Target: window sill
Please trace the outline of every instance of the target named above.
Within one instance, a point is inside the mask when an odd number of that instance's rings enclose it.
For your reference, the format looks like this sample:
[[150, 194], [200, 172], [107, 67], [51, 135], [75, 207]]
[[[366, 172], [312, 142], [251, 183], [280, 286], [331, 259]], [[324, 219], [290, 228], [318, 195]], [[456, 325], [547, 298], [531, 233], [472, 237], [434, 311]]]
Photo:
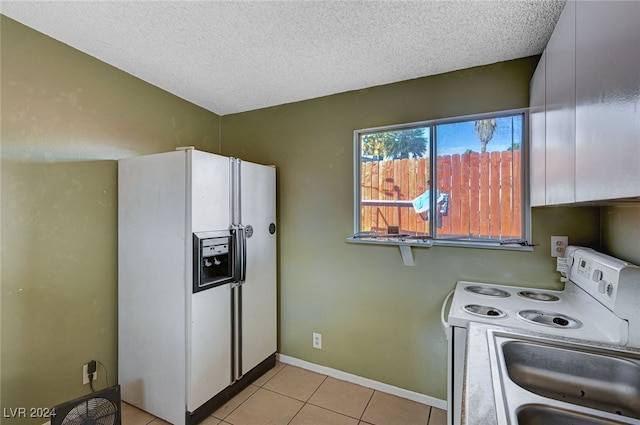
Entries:
[[352, 237], [346, 238], [346, 241], [350, 243], [370, 244], [383, 245], [413, 246], [431, 247], [434, 241], [430, 239], [426, 239], [407, 237], [386, 237], [381, 236], [377, 237]]
[[409, 266], [415, 265], [410, 247], [419, 247], [428, 248], [436, 246], [467, 248], [489, 249], [519, 251], [532, 252], [534, 246], [524, 246], [517, 244], [507, 244], [503, 245], [495, 242], [467, 241], [455, 240], [441, 240], [421, 239], [409, 237], [350, 237], [345, 239], [347, 243], [378, 245], [387, 245], [398, 246], [400, 250], [404, 265]]

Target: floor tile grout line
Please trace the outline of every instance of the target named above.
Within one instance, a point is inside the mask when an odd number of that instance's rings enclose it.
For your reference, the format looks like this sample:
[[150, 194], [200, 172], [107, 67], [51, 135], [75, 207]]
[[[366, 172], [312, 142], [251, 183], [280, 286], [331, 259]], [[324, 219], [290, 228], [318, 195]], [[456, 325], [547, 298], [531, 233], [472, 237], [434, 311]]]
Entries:
[[287, 423], [287, 425], [290, 425], [291, 423], [295, 418], [301, 411], [304, 407], [306, 404], [307, 403], [303, 403], [302, 405], [295, 414]]
[[328, 375], [323, 375], [319, 374], [320, 376], [324, 376], [323, 380], [320, 383], [305, 402], [306, 403], [310, 402], [309, 401], [322, 385], [328, 379]]
[[321, 409], [329, 411], [333, 413], [339, 414], [339, 415], [358, 420], [361, 420], [361, 415], [358, 417], [352, 416], [348, 414], [334, 410], [325, 406], [322, 406], [318, 404], [315, 404], [311, 402], [307, 402], [304, 404], [308, 404], [312, 406], [317, 407]]
[[342, 416], [360, 421], [362, 421], [362, 415], [364, 414], [364, 410], [363, 409], [363, 414], [360, 415], [360, 417], [351, 416], [351, 415], [340, 412], [327, 407], [316, 404], [310, 402], [304, 403], [330, 412], [335, 413]]
[[375, 393], [378, 390], [373, 390], [369, 398], [361, 415], [360, 416], [359, 420], [362, 421], [365, 413], [371, 402]]
[[283, 364], [283, 366], [278, 369], [274, 374], [261, 385], [257, 385], [262, 388], [263, 387], [269, 382], [273, 379], [281, 372], [287, 367], [287, 364]]
[[[247, 401], [256, 394], [261, 387], [257, 385], [250, 384], [244, 389], [248, 388], [252, 385], [257, 387], [258, 388], [254, 391], [245, 399], [241, 402], [233, 409], [223, 418], [220, 418], [213, 416], [213, 413], [208, 416], [213, 417], [222, 421], [223, 421], [228, 417]], [[236, 397], [240, 392], [237, 394], [217, 409], [217, 410], [221, 408]]]
[[431, 415], [433, 411], [433, 406], [429, 406], [429, 414], [427, 416], [427, 421], [426, 425], [430, 425], [429, 424], [431, 421]]
[[[279, 374], [282, 370], [286, 368], [287, 364], [285, 364], [277, 370], [274, 374], [261, 385], [258, 385], [254, 382], [249, 384], [245, 389], [253, 385], [254, 386], [259, 388], [241, 402], [223, 418], [219, 418], [213, 415], [213, 413], [209, 416], [219, 420], [223, 421], [244, 404], [252, 397], [257, 393], [259, 389], [264, 389], [273, 393], [283, 395], [274, 391], [272, 391], [264, 387], [264, 386]], [[226, 402], [228, 403], [240, 393], [238, 393], [233, 397]], [[220, 408], [225, 405], [223, 404]]]

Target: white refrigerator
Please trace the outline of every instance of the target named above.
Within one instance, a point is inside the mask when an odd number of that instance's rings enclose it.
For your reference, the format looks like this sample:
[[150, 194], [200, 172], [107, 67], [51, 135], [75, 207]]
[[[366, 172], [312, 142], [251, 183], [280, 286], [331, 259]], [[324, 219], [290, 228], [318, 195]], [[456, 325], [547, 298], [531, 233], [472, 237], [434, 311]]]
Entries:
[[277, 336], [275, 168], [185, 148], [172, 152], [122, 159], [118, 165], [118, 330], [118, 375], [122, 400], [176, 425], [198, 423], [275, 364]]

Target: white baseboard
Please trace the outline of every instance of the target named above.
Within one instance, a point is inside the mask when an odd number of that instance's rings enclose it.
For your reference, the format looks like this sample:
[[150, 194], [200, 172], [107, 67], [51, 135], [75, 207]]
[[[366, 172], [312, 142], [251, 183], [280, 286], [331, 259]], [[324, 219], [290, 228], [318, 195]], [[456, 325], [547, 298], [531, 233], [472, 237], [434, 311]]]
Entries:
[[444, 410], [447, 410], [447, 401], [443, 400], [387, 384], [324, 366], [316, 364], [278, 353], [277, 357], [280, 362], [305, 369], [314, 372], [330, 376], [334, 378], [352, 383], [407, 399]]

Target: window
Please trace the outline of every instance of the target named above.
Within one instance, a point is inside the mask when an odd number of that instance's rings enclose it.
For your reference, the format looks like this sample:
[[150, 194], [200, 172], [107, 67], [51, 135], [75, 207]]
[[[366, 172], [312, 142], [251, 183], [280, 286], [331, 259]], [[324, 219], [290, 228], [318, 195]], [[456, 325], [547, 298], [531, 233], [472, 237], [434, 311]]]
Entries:
[[526, 138], [527, 116], [524, 110], [505, 112], [355, 131], [356, 159], [356, 201], [355, 228], [356, 236], [398, 236], [437, 242], [506, 244], [510, 243], [524, 244], [528, 237], [528, 206], [526, 184], [526, 156], [523, 151], [527, 144]]

